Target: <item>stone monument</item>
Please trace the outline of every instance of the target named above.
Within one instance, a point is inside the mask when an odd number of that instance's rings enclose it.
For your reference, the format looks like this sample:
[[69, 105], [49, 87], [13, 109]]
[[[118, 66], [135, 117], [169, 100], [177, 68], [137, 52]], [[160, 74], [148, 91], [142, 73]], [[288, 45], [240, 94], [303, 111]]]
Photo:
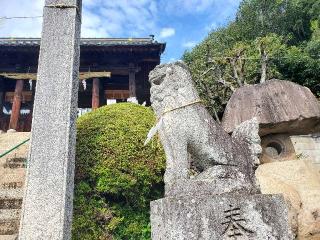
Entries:
[[308, 88], [304, 87], [292, 82], [274, 79], [261, 84], [243, 86], [235, 91], [228, 103], [223, 118], [222, 125], [227, 132], [232, 133], [236, 128], [236, 126], [249, 119], [255, 117], [259, 125], [259, 134], [261, 138], [262, 153], [260, 157], [260, 165], [256, 171], [256, 176], [263, 194], [275, 194], [282, 193], [289, 206], [289, 217], [294, 236], [298, 239], [304, 239], [313, 240], [320, 239], [320, 118], [320, 103]]
[[262, 195], [256, 183], [254, 172], [261, 151], [260, 140], [258, 133], [259, 128], [256, 119], [246, 121], [236, 129], [231, 137], [213, 120], [200, 100], [189, 71], [183, 62], [177, 62], [158, 66], [150, 73], [149, 78], [151, 85], [151, 98], [152, 106], [158, 117], [158, 123], [150, 132], [148, 138], [150, 138], [158, 131], [166, 153], [167, 165], [165, 176], [165, 191], [166, 197], [151, 203], [152, 240], [183, 239], [189, 240], [234, 239], [253, 239], [257, 240], [274, 239], [286, 240], [292, 238], [288, 220], [288, 211], [282, 195]]
[[227, 105], [223, 116], [222, 123], [224, 130], [230, 133], [241, 123], [254, 117], [256, 117], [259, 123], [259, 132], [260, 136], [264, 136], [270, 134], [287, 133], [296, 134], [316, 133], [320, 132], [320, 105], [317, 99], [308, 88], [289, 81], [273, 79], [261, 84], [247, 85], [237, 89], [231, 97]]
[[45, 0], [43, 26], [35, 100], [34, 107], [30, 152], [26, 183], [26, 188], [23, 203], [22, 216], [19, 235], [19, 240], [66, 240], [71, 238], [72, 203], [73, 198], [74, 159], [76, 135], [75, 123], [77, 115], [78, 78], [79, 66], [79, 50], [81, 15], [81, 0]]

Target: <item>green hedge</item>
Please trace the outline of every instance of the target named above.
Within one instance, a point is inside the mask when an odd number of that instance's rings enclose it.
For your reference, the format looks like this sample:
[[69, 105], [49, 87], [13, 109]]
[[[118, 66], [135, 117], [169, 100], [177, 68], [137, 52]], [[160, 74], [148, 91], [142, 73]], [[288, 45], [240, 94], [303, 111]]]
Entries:
[[165, 166], [164, 152], [158, 139], [154, 138], [147, 146], [143, 146], [148, 131], [155, 124], [155, 116], [151, 109], [139, 105], [127, 103], [122, 103], [103, 107], [80, 117], [77, 123], [77, 140], [75, 190], [73, 232], [73, 239], [89, 240], [114, 239], [150, 239], [149, 206], [150, 201], [163, 197], [163, 174]]

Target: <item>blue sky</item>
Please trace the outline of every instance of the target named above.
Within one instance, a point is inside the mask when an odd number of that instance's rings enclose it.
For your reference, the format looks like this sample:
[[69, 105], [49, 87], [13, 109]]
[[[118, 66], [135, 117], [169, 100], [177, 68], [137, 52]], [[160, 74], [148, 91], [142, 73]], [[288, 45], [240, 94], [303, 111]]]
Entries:
[[[240, 0], [83, 0], [83, 14], [82, 37], [146, 37], [153, 33], [157, 41], [167, 43], [167, 48], [162, 60], [164, 62], [172, 61], [180, 59], [184, 51], [190, 49], [202, 40], [208, 33], [211, 30], [224, 25], [234, 19]], [[40, 37], [41, 29], [41, 17], [36, 19], [0, 20], [0, 37]], [[44, 0], [0, 0], [0, 17], [29, 16], [41, 16], [44, 4]]]

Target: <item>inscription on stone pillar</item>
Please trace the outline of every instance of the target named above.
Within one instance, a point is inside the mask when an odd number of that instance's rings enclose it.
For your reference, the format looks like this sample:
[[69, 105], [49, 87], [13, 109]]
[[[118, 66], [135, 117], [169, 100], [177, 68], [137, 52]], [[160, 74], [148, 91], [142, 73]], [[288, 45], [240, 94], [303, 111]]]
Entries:
[[222, 235], [223, 235], [225, 239], [233, 239], [235, 240], [242, 236], [248, 236], [254, 232], [245, 227], [246, 220], [241, 214], [241, 210], [239, 207], [235, 207], [231, 205], [230, 204], [228, 209], [224, 211], [225, 219], [225, 221], [221, 223], [225, 228], [225, 229]]

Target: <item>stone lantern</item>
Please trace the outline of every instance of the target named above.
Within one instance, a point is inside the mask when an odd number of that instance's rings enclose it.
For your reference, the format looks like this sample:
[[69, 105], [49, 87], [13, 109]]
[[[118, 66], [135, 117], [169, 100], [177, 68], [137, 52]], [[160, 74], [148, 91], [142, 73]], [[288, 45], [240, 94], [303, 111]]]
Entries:
[[290, 209], [289, 214], [292, 229], [298, 239], [320, 239], [320, 176], [319, 172], [320, 168], [320, 103], [308, 88], [299, 85], [288, 81], [276, 80], [271, 80], [264, 83], [255, 85], [249, 85], [239, 88], [232, 96], [227, 105], [222, 122], [222, 126], [227, 132], [232, 133], [236, 127], [243, 122], [254, 117], [258, 118], [259, 126], [259, 134], [261, 138], [262, 152], [260, 159], [261, 164], [256, 171], [256, 176], [260, 185], [262, 193], [267, 194], [283, 193]]

